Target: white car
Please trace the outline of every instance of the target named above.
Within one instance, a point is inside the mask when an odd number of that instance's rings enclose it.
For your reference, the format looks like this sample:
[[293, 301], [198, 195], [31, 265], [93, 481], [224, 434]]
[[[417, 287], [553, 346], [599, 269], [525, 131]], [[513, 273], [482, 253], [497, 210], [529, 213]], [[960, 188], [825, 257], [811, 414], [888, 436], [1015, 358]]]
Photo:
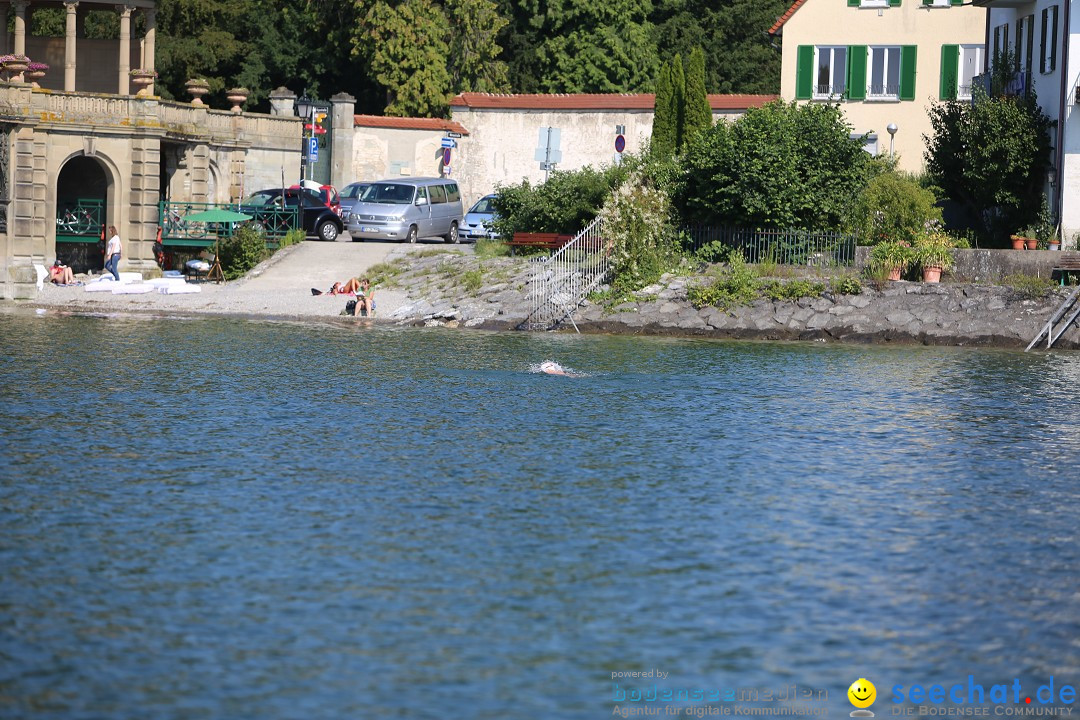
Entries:
[[475, 203], [465, 215], [461, 233], [464, 240], [474, 242], [481, 238], [495, 238], [496, 236], [490, 226], [495, 214], [493, 202], [495, 195], [490, 194], [483, 197]]

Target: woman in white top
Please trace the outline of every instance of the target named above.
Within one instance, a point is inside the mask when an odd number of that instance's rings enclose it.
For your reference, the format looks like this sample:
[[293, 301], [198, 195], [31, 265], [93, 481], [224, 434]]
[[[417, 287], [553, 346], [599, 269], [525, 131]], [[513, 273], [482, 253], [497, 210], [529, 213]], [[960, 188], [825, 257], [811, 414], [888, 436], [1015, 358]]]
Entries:
[[106, 258], [105, 263], [105, 270], [111, 272], [115, 280], [119, 282], [118, 266], [121, 256], [121, 242], [115, 226], [109, 226], [108, 230], [109, 238], [107, 242], [105, 253]]

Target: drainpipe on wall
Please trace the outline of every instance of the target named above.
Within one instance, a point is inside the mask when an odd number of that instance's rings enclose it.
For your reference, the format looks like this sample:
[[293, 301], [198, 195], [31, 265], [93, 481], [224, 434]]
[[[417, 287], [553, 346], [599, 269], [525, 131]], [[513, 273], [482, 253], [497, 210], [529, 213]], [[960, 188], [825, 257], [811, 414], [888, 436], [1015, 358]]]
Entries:
[[[1072, 1], [1068, 0], [1063, 3], [1064, 8], [1062, 44], [1062, 75], [1057, 133], [1057, 155], [1054, 175], [1056, 179], [1056, 189], [1054, 209], [1060, 229], [1063, 213], [1065, 137], [1066, 111], [1073, 90], [1069, 85], [1069, 49], [1071, 42], [1071, 29], [1070, 20]], [[1064, 246], [1065, 237], [1061, 237], [1062, 245]]]

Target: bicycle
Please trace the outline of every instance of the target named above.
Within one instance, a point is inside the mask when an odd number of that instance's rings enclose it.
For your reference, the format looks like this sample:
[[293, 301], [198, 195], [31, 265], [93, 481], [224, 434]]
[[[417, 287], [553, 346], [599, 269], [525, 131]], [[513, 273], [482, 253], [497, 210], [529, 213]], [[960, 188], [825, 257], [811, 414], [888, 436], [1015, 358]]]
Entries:
[[[206, 223], [188, 222], [176, 207], [169, 207], [166, 211], [165, 217], [164, 230], [165, 235], [172, 237], [184, 236], [193, 237], [204, 237], [207, 233]], [[192, 210], [189, 206], [188, 211]]]
[[75, 210], [68, 208], [64, 210], [64, 216], [56, 218], [57, 229], [59, 234], [76, 235], [89, 235], [94, 234], [97, 224], [94, 218], [89, 211], [84, 208], [75, 208]]

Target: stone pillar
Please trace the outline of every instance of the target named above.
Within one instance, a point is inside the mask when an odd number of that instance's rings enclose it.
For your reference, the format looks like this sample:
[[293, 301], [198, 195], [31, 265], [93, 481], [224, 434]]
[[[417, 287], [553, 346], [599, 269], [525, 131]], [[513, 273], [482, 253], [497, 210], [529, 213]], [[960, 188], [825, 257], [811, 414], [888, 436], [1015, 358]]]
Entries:
[[[26, 55], [26, 11], [29, 4], [29, 0], [13, 0], [11, 4], [15, 10], [14, 31], [14, 54], [19, 55]], [[16, 75], [13, 75], [11, 79], [17, 82], [24, 82], [23, 72]]]
[[65, 54], [64, 77], [64, 91], [69, 92], [75, 91], [76, 81], [77, 35], [76, 31], [77, 23], [77, 10], [79, 3], [76, 1], [63, 3], [66, 9], [65, 26]]
[[[152, 272], [157, 269], [152, 246], [155, 241], [159, 218], [158, 205], [160, 197], [160, 165], [161, 161], [160, 138], [153, 134], [132, 136], [131, 143], [131, 159], [130, 186], [127, 200], [129, 211], [123, 264], [128, 269], [141, 272]], [[137, 117], [132, 119], [145, 122], [158, 116], [159, 104], [155, 99], [131, 104], [137, 107]]]
[[23, 126], [13, 132], [13, 145], [11, 159], [14, 183], [11, 189], [11, 202], [9, 206], [8, 234], [11, 239], [11, 267], [9, 272], [15, 280], [13, 294], [16, 299], [34, 297], [36, 292], [36, 276], [32, 263], [45, 263], [49, 256], [55, 253], [55, 247], [48, 247], [46, 216], [48, 177], [46, 170], [47, 148], [47, 134], [35, 132], [33, 127]]
[[131, 42], [131, 15], [135, 7], [131, 6], [123, 5], [116, 8], [120, 15], [119, 40], [118, 94], [125, 95], [129, 94]]
[[354, 181], [352, 168], [353, 154], [353, 143], [355, 131], [355, 97], [343, 92], [334, 95], [330, 100], [331, 106], [332, 139], [330, 176], [332, 185], [339, 188]]
[[188, 173], [191, 179], [191, 201], [196, 202], [210, 202], [210, 147], [206, 144], [193, 144], [188, 147], [187, 156]]
[[278, 116], [295, 117], [295, 102], [297, 97], [295, 93], [285, 87], [279, 87], [271, 93], [269, 97], [271, 104], [271, 115]]
[[[156, 48], [156, 8], [147, 8], [143, 10], [145, 21], [145, 33], [143, 47], [143, 68], [151, 70], [156, 70], [155, 58]], [[154, 85], [153, 83], [147, 86], [147, 95], [154, 95]]]

